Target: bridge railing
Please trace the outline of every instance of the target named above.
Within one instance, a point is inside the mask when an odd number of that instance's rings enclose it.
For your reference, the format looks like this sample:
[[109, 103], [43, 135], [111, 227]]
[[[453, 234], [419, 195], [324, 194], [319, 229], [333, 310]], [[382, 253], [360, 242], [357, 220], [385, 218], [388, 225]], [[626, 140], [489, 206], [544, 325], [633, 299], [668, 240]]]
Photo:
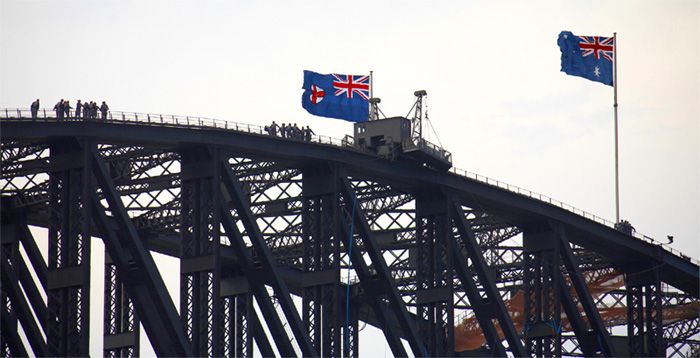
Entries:
[[[606, 219], [577, 208], [545, 195], [541, 194], [513, 185], [499, 181], [495, 179], [454, 167], [450, 169], [452, 173], [494, 186], [544, 202], [561, 208], [568, 211], [612, 228], [616, 227], [615, 223]], [[632, 229], [631, 236], [645, 241], [655, 245], [661, 245], [663, 244], [646, 235]], [[664, 249], [673, 253], [696, 264], [700, 265], [700, 260], [688, 256], [679, 251], [674, 249], [668, 245], [663, 245]]]
[[[74, 111], [69, 111], [69, 116], [62, 118], [57, 118], [54, 110], [46, 108], [39, 109], [36, 117], [32, 118], [32, 112], [28, 109], [0, 109], [0, 118], [9, 119], [43, 121], [85, 121], [131, 123], [165, 126], [230, 130], [241, 132], [264, 135], [269, 135], [265, 130], [264, 126], [242, 123], [204, 117], [145, 113], [136, 112], [108, 111], [106, 119], [102, 119], [101, 113], [98, 112], [95, 118], [89, 118], [82, 116], [77, 118]], [[312, 135], [310, 142], [325, 144], [336, 146], [343, 146], [343, 141], [340, 139], [323, 135]], [[305, 141], [301, 138], [285, 138], [277, 136], [281, 139], [300, 141]]]
[[[97, 118], [80, 118], [74, 117], [74, 112], [70, 112], [71, 116], [61, 119], [57, 119], [54, 111], [46, 108], [38, 110], [37, 116], [33, 118], [30, 109], [11, 109], [0, 109], [0, 119], [13, 120], [55, 121], [59, 120], [70, 121], [94, 121], [147, 124], [162, 126], [184, 127], [228, 130], [261, 135], [269, 135], [263, 126], [240, 123], [203, 117], [156, 114], [132, 112], [112, 111], [108, 112], [105, 120], [101, 119], [101, 113], [97, 113]], [[461, 169], [453, 167], [449, 171], [460, 176], [468, 178], [538, 200], [558, 207], [612, 228], [615, 228], [615, 223], [552, 198], [526, 189]], [[324, 144], [347, 148], [348, 142], [340, 139], [321, 135], [312, 135], [311, 142]], [[632, 229], [631, 236], [656, 245], [662, 244], [650, 237]], [[665, 249], [696, 264], [700, 265], [700, 261], [683, 254], [667, 245], [663, 245]], [[281, 139], [296, 141], [304, 141], [303, 139], [277, 137]]]

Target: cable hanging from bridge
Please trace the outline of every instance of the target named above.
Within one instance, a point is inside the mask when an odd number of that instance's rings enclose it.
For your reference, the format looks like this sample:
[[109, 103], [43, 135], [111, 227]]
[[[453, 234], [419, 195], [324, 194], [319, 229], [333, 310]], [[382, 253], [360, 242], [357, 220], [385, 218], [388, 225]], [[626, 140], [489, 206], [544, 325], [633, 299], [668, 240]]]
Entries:
[[[345, 340], [346, 352], [349, 352], [349, 323], [350, 319], [349, 315], [350, 305], [350, 267], [348, 267], [347, 277], [346, 292], [346, 307], [345, 334]], [[348, 240], [348, 263], [351, 264], [351, 258], [352, 252], [354, 231], [355, 213], [355, 207], [357, 202], [357, 198], [355, 195], [353, 202], [351, 213], [351, 222], [349, 235]]]

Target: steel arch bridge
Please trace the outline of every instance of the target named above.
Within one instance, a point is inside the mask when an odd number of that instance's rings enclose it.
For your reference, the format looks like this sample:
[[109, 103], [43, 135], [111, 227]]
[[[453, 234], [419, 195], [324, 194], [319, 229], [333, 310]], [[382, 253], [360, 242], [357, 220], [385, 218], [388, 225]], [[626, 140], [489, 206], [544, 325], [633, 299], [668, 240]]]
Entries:
[[[74, 118], [56, 119], [41, 111], [36, 119], [23, 110], [1, 110], [0, 129], [2, 144], [1, 198], [2, 202], [2, 356], [88, 356], [91, 265], [104, 265], [103, 347], [105, 356], [138, 356], [141, 325], [158, 356], [252, 356], [256, 350], [263, 356], [358, 356], [360, 331], [365, 323], [380, 329], [394, 356], [685, 356], [699, 353], [699, 263], [633, 231], [616, 230], [612, 223], [543, 196], [463, 171], [439, 172], [409, 161], [388, 161], [329, 137], [316, 137], [310, 142], [271, 137], [255, 126], [201, 118], [113, 112], [104, 121]], [[158, 272], [152, 251], [178, 258], [180, 273]], [[180, 276], [180, 306], [176, 308], [162, 278], [167, 274]], [[49, 255], [45, 260], [29, 226], [46, 228]], [[91, 237], [103, 240], [106, 250], [104, 262], [90, 262]]]

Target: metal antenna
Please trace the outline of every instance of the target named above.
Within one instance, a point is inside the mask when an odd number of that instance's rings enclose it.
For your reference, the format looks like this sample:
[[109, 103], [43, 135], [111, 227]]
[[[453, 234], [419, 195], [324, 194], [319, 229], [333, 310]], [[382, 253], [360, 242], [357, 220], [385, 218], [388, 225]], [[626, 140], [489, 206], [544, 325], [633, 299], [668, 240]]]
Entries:
[[378, 105], [381, 101], [382, 100], [379, 98], [371, 98], [369, 99], [370, 107], [369, 120], [372, 121], [379, 119], [379, 115], [378, 117], [379, 111]]
[[438, 134], [432, 125], [432, 123], [429, 118], [429, 110], [427, 100], [425, 102], [425, 118], [426, 122], [432, 131], [432, 132], [435, 136], [436, 139], [441, 148], [443, 145], [441, 142]]
[[412, 138], [414, 139], [418, 139], [418, 140], [422, 139], [422, 134], [423, 102], [423, 97], [428, 95], [425, 90], [414, 91], [414, 95], [416, 96], [416, 101], [414, 105], [415, 109], [414, 116], [412, 120], [412, 129], [413, 127]]

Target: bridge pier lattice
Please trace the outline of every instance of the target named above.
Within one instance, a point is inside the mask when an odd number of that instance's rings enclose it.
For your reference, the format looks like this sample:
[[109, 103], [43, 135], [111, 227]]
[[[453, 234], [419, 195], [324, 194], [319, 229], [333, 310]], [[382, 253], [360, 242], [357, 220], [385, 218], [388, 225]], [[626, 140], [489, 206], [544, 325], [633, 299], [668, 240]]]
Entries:
[[417, 288], [416, 292], [417, 316], [421, 319], [419, 325], [419, 333], [423, 340], [429, 355], [434, 356], [450, 356], [454, 354], [454, 289], [453, 267], [450, 241], [454, 239], [451, 221], [450, 204], [450, 199], [439, 192], [425, 192], [416, 196], [416, 241], [417, 249], [416, 272]]
[[104, 330], [103, 353], [105, 357], [135, 357], [139, 355], [140, 347], [140, 324], [132, 301], [123, 284], [116, 267], [109, 256], [109, 252], [105, 252], [104, 303]]
[[663, 335], [662, 312], [662, 294], [660, 277], [658, 268], [652, 267], [642, 270], [628, 272], [626, 276], [627, 300], [627, 330], [629, 342], [629, 352], [631, 356], [655, 356], [666, 355], [666, 346]]
[[91, 203], [89, 199], [93, 188], [90, 154], [92, 144], [86, 141], [64, 140], [55, 142], [50, 145], [50, 159], [52, 166], [49, 175], [49, 225], [48, 236], [49, 240], [47, 286], [47, 304], [48, 308], [47, 329], [47, 341], [50, 353], [55, 356], [89, 356], [89, 312], [90, 276]]

